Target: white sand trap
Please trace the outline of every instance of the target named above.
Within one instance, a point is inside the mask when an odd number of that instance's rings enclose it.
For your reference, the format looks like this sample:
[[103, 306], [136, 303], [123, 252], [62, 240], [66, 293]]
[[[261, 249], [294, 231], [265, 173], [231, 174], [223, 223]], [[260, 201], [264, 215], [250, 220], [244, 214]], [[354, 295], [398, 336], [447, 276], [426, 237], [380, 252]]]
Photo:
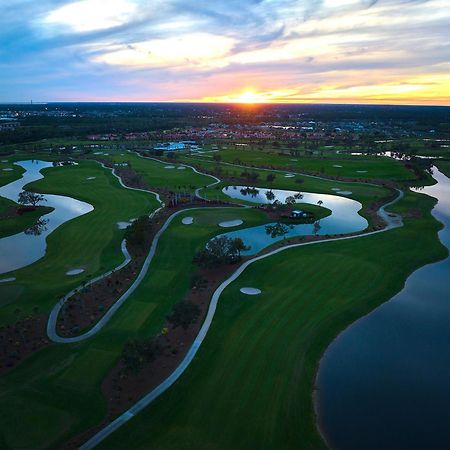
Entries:
[[240, 225], [243, 224], [243, 220], [239, 219], [234, 219], [236, 220], [233, 220], [221, 222], [218, 225], [221, 227], [226, 228], [235, 227]]
[[175, 166], [172, 165], [168, 165], [163, 168], [167, 169], [175, 169]]
[[357, 173], [366, 173], [369, 171], [365, 170], [358, 170]]
[[179, 170], [184, 170], [187, 168], [184, 166], [180, 166], [176, 168]]
[[118, 229], [122, 230], [127, 228], [127, 227], [132, 224], [130, 222], [120, 221], [121, 222], [117, 222]]
[[290, 161], [296, 162], [299, 160], [297, 159], [290, 159]]
[[193, 223], [193, 217], [188, 216], [190, 217], [185, 217], [182, 219], [182, 223], [185, 225], [189, 225]]
[[75, 268], [66, 272], [66, 275], [71, 276], [77, 275], [82, 273], [86, 270], [84, 269], [79, 268]]
[[1, 160], [2, 163], [6, 163], [9, 161], [7, 160]]
[[103, 155], [108, 156], [110, 154], [108, 153], [103, 153]]
[[262, 291], [260, 289], [249, 287], [244, 287], [240, 289], [240, 292], [247, 295], [257, 295], [261, 294]]
[[92, 154], [97, 155], [101, 155], [104, 153], [102, 152], [95, 152]]
[[342, 191], [338, 190], [340, 191], [335, 192], [341, 195], [351, 195], [352, 193], [352, 191]]
[[331, 190], [336, 192], [341, 190], [341, 188], [331, 188]]
[[334, 166], [333, 164], [333, 167], [337, 168], [341, 168], [344, 166], [335, 164]]
[[3, 283], [15, 281], [17, 279], [14, 277], [8, 277], [10, 278], [6, 278], [0, 279], [0, 283]]
[[13, 171], [13, 169], [11, 168], [5, 168], [1, 170], [5, 171]]
[[89, 177], [85, 178], [88, 180], [93, 180], [97, 178], [94, 176]]
[[292, 178], [296, 176], [293, 174], [285, 174], [284, 177], [287, 178]]

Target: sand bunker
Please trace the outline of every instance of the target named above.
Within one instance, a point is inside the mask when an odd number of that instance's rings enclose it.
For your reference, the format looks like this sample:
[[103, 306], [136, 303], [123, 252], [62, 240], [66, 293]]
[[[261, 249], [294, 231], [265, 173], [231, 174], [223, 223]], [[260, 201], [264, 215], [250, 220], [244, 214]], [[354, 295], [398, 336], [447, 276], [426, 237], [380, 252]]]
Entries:
[[293, 174], [285, 174], [284, 177], [287, 178], [291, 178], [296, 176]]
[[352, 193], [352, 191], [342, 191], [338, 190], [340, 191], [335, 192], [341, 195], [351, 195]]
[[256, 288], [248, 287], [244, 287], [240, 289], [240, 292], [247, 295], [257, 295], [261, 294], [261, 290]]
[[14, 277], [10, 277], [8, 278], [0, 279], [0, 283], [3, 283], [15, 281], [17, 279]]
[[13, 169], [11, 168], [5, 168], [1, 170], [5, 171], [13, 171]]
[[1, 160], [2, 163], [6, 163], [9, 161], [7, 160]]
[[90, 176], [92, 177], [87, 177], [86, 180], [93, 180], [97, 178], [94, 176]]
[[193, 223], [193, 217], [188, 216], [190, 217], [185, 217], [182, 219], [182, 223], [185, 225], [189, 225]]
[[336, 192], [341, 190], [341, 188], [331, 188], [331, 190]]
[[175, 169], [175, 166], [172, 165], [168, 165], [163, 168], [167, 169]]
[[97, 155], [101, 155], [104, 153], [102, 152], [95, 152], [92, 154]]
[[120, 230], [126, 229], [127, 227], [131, 225], [131, 223], [130, 222], [120, 221], [121, 222], [117, 222], [117, 225]]
[[235, 227], [241, 225], [243, 222], [244, 221], [240, 219], [236, 219], [234, 220], [233, 220], [221, 222], [218, 224], [219, 226], [224, 228]]
[[344, 166], [335, 164], [334, 166], [333, 164], [333, 167], [337, 168], [341, 168]]
[[365, 170], [358, 170], [357, 173], [366, 173], [369, 171]]
[[77, 275], [82, 273], [86, 270], [84, 269], [79, 268], [75, 268], [66, 272], [66, 275], [71, 276]]
[[179, 170], [184, 170], [187, 168], [184, 166], [180, 166], [176, 168]]

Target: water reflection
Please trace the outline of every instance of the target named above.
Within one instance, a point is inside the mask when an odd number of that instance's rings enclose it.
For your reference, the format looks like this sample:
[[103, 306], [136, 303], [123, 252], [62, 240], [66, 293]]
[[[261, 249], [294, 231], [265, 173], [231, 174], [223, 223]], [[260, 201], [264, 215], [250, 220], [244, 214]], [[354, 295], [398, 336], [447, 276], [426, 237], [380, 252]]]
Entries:
[[[45, 206], [52, 207], [53, 211], [43, 216], [38, 224], [21, 233], [0, 239], [0, 274], [22, 268], [40, 259], [45, 255], [46, 247], [46, 239], [48, 235], [65, 222], [85, 214], [93, 210], [93, 205], [65, 196], [45, 194]], [[44, 178], [40, 171], [45, 168], [53, 167], [53, 163], [35, 160], [29, 160], [15, 163], [26, 170], [21, 178], [0, 188], [0, 195], [16, 202], [24, 186], [32, 182]]]
[[[363, 205], [355, 200], [335, 195], [292, 191], [288, 190], [272, 189], [257, 187], [238, 186], [231, 188], [224, 188], [223, 192], [232, 198], [263, 204], [272, 204], [276, 202], [286, 204], [286, 201], [296, 203], [319, 204], [331, 210], [331, 215], [320, 220], [320, 222], [294, 225], [288, 228], [287, 232], [279, 235], [266, 231], [267, 224], [226, 233], [225, 235], [231, 238], [241, 237], [247, 245], [251, 246], [250, 250], [243, 252], [244, 255], [256, 254], [264, 248], [280, 240], [299, 236], [345, 234], [362, 231], [368, 226], [367, 220], [358, 214]], [[276, 223], [268, 224], [273, 227]]]
[[[332, 448], [344, 450], [357, 450], [402, 449], [415, 450], [448, 448], [450, 440], [450, 354], [449, 350], [450, 334], [450, 257], [437, 263], [428, 265], [416, 271], [409, 277], [403, 290], [372, 313], [356, 322], [339, 336], [328, 348], [321, 363], [318, 378], [319, 421], [321, 429]], [[450, 180], [434, 167], [434, 174], [437, 184], [424, 188], [420, 191], [438, 199], [433, 215], [446, 226], [438, 235], [445, 246], [450, 249]]]

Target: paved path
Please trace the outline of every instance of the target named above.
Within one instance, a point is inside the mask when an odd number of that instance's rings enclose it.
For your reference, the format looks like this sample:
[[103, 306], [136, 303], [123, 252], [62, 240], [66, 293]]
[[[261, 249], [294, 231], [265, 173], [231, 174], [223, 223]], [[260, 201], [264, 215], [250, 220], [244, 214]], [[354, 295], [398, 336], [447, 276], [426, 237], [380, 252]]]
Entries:
[[336, 241], [360, 238], [380, 233], [403, 226], [403, 224], [400, 216], [385, 211], [386, 208], [394, 204], [402, 199], [404, 195], [402, 191], [398, 191], [398, 196], [392, 201], [383, 206], [379, 209], [378, 214], [382, 219], [386, 221], [386, 227], [380, 230], [362, 234], [332, 239], [294, 244], [281, 247], [270, 252], [251, 259], [242, 264], [237, 270], [216, 289], [212, 296], [205, 320], [197, 336], [185, 357], [179, 365], [168, 378], [142, 398], [129, 409], [97, 433], [78, 449], [82, 450], [89, 450], [93, 448], [141, 411], [168, 389], [179, 379], [193, 360], [197, 352], [204, 340], [211, 325], [217, 306], [220, 297], [223, 291], [244, 272], [246, 268], [258, 261], [293, 248]]
[[[83, 334], [71, 337], [66, 337], [60, 336], [57, 332], [57, 321], [59, 313], [64, 305], [81, 287], [90, 285], [102, 279], [107, 277], [114, 271], [118, 271], [127, 265], [132, 260], [126, 248], [125, 240], [122, 241], [122, 251], [125, 257], [125, 261], [116, 268], [89, 281], [85, 284], [79, 286], [67, 294], [60, 300], [55, 305], [51, 311], [49, 317], [47, 324], [47, 334], [49, 339], [56, 343], [64, 344], [80, 342], [89, 338], [100, 331], [109, 321], [120, 307], [138, 287], [146, 275], [155, 254], [160, 237], [177, 215], [189, 211], [206, 208], [203, 207], [186, 209], [176, 212], [169, 217], [153, 239], [151, 247], [138, 276], [133, 283], [127, 290], [108, 310], [99, 320], [95, 325]], [[158, 193], [148, 190], [130, 187], [125, 185], [112, 168], [112, 172], [123, 188], [154, 194], [161, 206], [148, 217], [152, 217], [165, 206]], [[208, 187], [219, 182], [218, 178], [214, 177], [216, 181], [207, 186]], [[106, 169], [111, 169], [102, 163], [99, 163]]]

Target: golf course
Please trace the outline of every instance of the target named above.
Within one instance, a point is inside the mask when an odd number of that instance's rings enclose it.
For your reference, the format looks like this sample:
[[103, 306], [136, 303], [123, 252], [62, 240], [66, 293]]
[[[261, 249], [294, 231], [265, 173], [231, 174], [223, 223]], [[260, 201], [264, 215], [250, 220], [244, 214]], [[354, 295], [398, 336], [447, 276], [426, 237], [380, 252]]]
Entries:
[[[430, 213], [437, 200], [423, 194], [410, 191], [403, 183], [416, 177], [396, 160], [376, 157], [349, 160], [347, 169], [339, 172], [340, 159], [330, 157], [330, 167], [323, 174], [334, 178], [310, 175], [321, 170], [306, 159], [300, 164], [287, 164], [288, 172], [283, 171], [282, 157], [272, 156], [253, 169], [253, 182], [244, 178], [243, 169], [231, 150], [220, 151], [221, 161], [210, 161], [184, 154], [172, 162], [166, 158], [150, 158], [135, 151], [109, 150], [100, 155], [75, 159], [77, 163], [42, 169], [43, 178], [25, 186], [27, 190], [46, 195], [63, 195], [92, 205], [92, 211], [61, 224], [47, 236], [45, 255], [30, 265], [1, 275], [7, 280], [0, 285], [3, 330], [32, 316], [46, 320], [54, 305], [70, 291], [88, 291], [87, 281], [110, 272], [124, 260], [120, 244], [129, 235], [117, 225], [150, 215], [155, 236], [154, 255], [131, 294], [100, 329], [82, 341], [71, 343], [53, 343], [44, 335], [37, 349], [12, 366], [3, 366], [0, 400], [8, 414], [0, 423], [1, 446], [8, 448], [93, 448], [90, 439], [139, 402], [142, 395], [152, 392], [164, 378], [152, 385], [136, 375], [143, 388], [127, 393], [105, 391], [105, 383], [115, 374], [128, 342], [176, 335], [182, 344], [164, 357], [176, 360], [186, 354], [203, 322], [213, 292], [220, 291], [212, 318], [193, 354], [176, 379], [144, 406], [94, 443], [99, 448], [116, 448], [159, 449], [298, 449], [327, 448], [317, 428], [314, 400], [316, 374], [321, 356], [333, 339], [345, 328], [400, 292], [408, 276], [419, 267], [446, 257], [447, 251], [436, 235], [442, 226]], [[225, 194], [245, 180], [248, 186], [265, 185], [269, 191], [284, 190], [301, 193], [295, 205], [318, 222], [333, 219], [333, 209], [327, 209], [327, 196], [358, 206], [354, 212], [364, 223], [362, 229], [317, 236], [285, 237], [277, 243], [269, 238], [257, 255], [244, 256], [245, 269], [235, 277], [241, 262], [223, 272], [201, 270], [209, 297], [199, 303], [200, 316], [186, 330], [169, 327], [167, 321], [178, 303], [195, 294], [194, 280], [199, 274], [195, 256], [218, 236], [230, 231], [239, 236], [240, 231], [274, 223], [275, 210]], [[44, 205], [18, 221], [0, 221], [0, 238], [23, 231], [36, 219], [48, 213]], [[4, 186], [20, 178], [23, 171], [13, 163], [14, 170], [5, 172], [0, 181]], [[266, 153], [241, 152], [240, 161], [257, 165]], [[54, 161], [46, 155], [22, 154], [10, 158], [10, 162], [31, 160]], [[393, 178], [400, 182], [396, 187], [373, 180]], [[187, 203], [166, 206], [183, 195]], [[7, 209], [12, 202], [0, 199], [0, 208]], [[126, 185], [139, 177], [139, 187]], [[74, 269], [82, 270], [74, 276], [67, 275]], [[380, 214], [386, 204], [388, 217]]]

